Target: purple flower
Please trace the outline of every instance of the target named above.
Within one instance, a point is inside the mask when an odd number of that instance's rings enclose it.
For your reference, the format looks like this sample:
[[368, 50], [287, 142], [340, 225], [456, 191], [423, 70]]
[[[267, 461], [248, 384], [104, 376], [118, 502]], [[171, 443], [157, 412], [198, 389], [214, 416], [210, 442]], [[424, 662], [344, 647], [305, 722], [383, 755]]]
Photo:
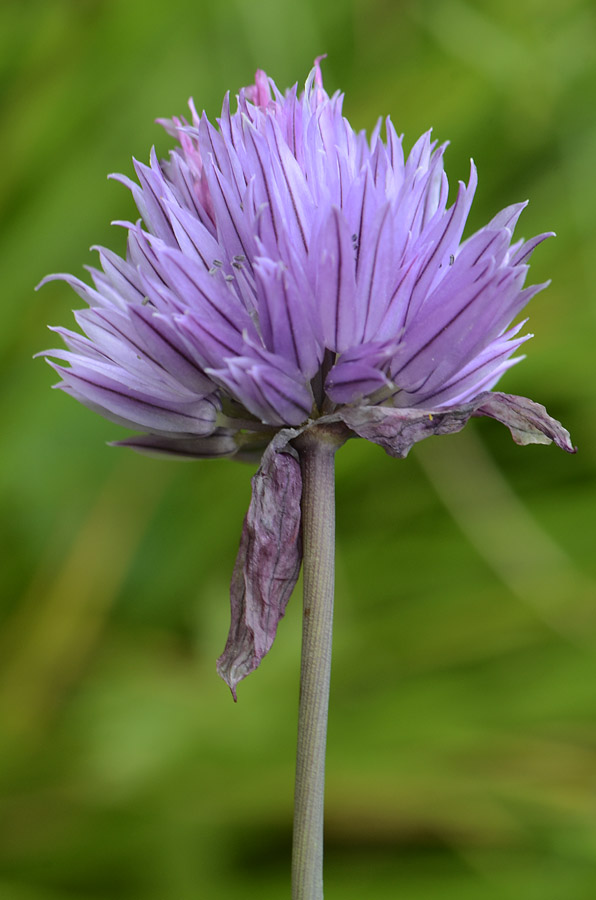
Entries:
[[368, 138], [342, 117], [342, 94], [326, 95], [318, 59], [300, 96], [296, 86], [283, 95], [263, 71], [257, 72], [255, 85], [240, 92], [234, 114], [226, 96], [217, 128], [190, 103], [191, 118], [162, 122], [180, 144], [164, 162], [152, 152], [149, 166], [134, 162], [138, 183], [117, 175], [131, 190], [143, 222], [121, 224], [129, 230], [126, 259], [99, 247], [100, 269], [90, 269], [93, 287], [70, 275], [61, 275], [89, 305], [74, 315], [84, 334], [56, 327], [68, 349], [47, 351], [62, 379], [58, 386], [104, 416], [144, 433], [117, 443], [137, 450], [183, 457], [261, 458], [232, 584], [232, 629], [218, 669], [231, 687], [257, 666], [269, 648], [300, 569], [300, 467], [291, 441], [308, 428], [333, 427], [377, 443], [393, 456], [404, 457], [415, 442], [431, 434], [458, 431], [471, 416], [487, 415], [506, 423], [517, 443], [552, 442], [573, 453], [568, 433], [533, 401], [490, 391], [504, 372], [522, 357], [512, 356], [528, 338], [512, 322], [543, 285], [524, 287], [530, 254], [547, 235], [511, 242], [524, 202], [504, 209], [484, 228], [461, 242], [476, 185], [475, 166], [450, 207], [443, 163], [444, 147], [424, 133], [405, 159], [400, 138], [389, 119]]

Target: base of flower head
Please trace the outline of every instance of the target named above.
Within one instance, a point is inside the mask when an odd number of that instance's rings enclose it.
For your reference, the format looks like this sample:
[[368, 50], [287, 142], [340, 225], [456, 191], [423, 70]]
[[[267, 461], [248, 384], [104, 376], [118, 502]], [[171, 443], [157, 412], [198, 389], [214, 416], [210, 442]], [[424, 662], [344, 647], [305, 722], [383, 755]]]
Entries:
[[568, 433], [558, 421], [550, 417], [543, 406], [525, 398], [498, 392], [483, 392], [469, 403], [431, 410], [403, 409], [385, 406], [347, 406], [298, 428], [280, 430], [266, 449], [252, 484], [252, 498], [245, 521], [231, 587], [231, 626], [225, 649], [218, 662], [218, 672], [230, 687], [235, 700], [237, 683], [256, 669], [271, 647], [299, 573], [302, 556], [300, 534], [302, 477], [295, 447], [313, 440], [326, 440], [338, 447], [350, 437], [360, 437], [378, 444], [391, 456], [405, 458], [415, 443], [433, 435], [451, 434], [461, 430], [471, 417], [486, 416], [496, 419], [508, 427], [516, 444], [553, 443], [570, 453], [576, 452]]

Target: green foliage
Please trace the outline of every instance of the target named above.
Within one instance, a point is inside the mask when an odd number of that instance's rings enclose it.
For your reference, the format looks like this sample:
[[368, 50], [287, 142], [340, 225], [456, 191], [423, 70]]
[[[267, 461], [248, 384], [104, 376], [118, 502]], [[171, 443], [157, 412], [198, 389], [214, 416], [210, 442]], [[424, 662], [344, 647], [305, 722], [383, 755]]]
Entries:
[[152, 142], [164, 154], [169, 144], [153, 118], [184, 113], [188, 94], [215, 116], [225, 90], [235, 91], [262, 66], [283, 86], [305, 78], [314, 56], [326, 50], [325, 85], [347, 91], [346, 113], [363, 128], [389, 112], [408, 145], [431, 124], [439, 138], [453, 140], [446, 161], [452, 180], [466, 176], [470, 154], [479, 166], [480, 184], [471, 225], [477, 228], [505, 204], [531, 197], [519, 233], [559, 232], [536, 253], [532, 279], [554, 281], [531, 305], [529, 359], [506, 376], [503, 389], [536, 398], [569, 427], [581, 450], [574, 459], [544, 447], [517, 448], [495, 422], [475, 421], [461, 435], [430, 440], [401, 463], [362, 442], [350, 442], [338, 455], [337, 619], [328, 761], [326, 897], [333, 899], [406, 897], [410, 900], [587, 900], [596, 894], [596, 829], [593, 806], [596, 748], [595, 560], [594, 290], [595, 12], [590, 0], [372, 2], [320, 0], [283, 6], [270, 0], [149, 4], [140, 0], [5, 0], [0, 9], [0, 70], [2, 143], [0, 249], [3, 289], [1, 414], [3, 425], [0, 646], [0, 894], [4, 900], [145, 900], [287, 896], [300, 624], [299, 596], [294, 597], [272, 654], [241, 688], [237, 706], [215, 674], [214, 658], [223, 650], [228, 622], [227, 588], [249, 493], [250, 468], [228, 462], [178, 463], [152, 460], [104, 446], [124, 432], [50, 390], [51, 374], [30, 356], [53, 343], [44, 326], [68, 321], [75, 296], [59, 283], [33, 293], [34, 284], [50, 271], [80, 272], [92, 243], [122, 248], [122, 234], [107, 222], [135, 216], [128, 193], [104, 176], [113, 170], [131, 174], [131, 154], [146, 160]]

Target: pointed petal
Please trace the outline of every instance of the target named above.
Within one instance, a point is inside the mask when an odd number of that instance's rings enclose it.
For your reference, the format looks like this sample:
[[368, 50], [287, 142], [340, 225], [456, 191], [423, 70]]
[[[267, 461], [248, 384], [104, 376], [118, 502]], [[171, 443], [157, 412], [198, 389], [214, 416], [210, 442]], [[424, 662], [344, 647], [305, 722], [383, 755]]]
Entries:
[[346, 219], [337, 207], [333, 207], [329, 216], [323, 226], [319, 244], [316, 278], [316, 295], [319, 299], [325, 346], [339, 352], [346, 350], [355, 343], [357, 312], [355, 301], [355, 272], [354, 251], [351, 235]]
[[322, 357], [322, 349], [314, 333], [315, 308], [308, 294], [301, 293], [291, 273], [283, 263], [260, 258], [255, 263], [259, 317], [262, 335], [266, 348], [289, 361], [309, 379], [315, 375]]
[[[139, 285], [138, 275], [134, 267], [111, 250], [94, 245], [91, 249], [98, 251], [103, 270], [116, 294], [116, 305], [122, 306], [122, 299], [131, 304], [143, 303], [144, 295]], [[95, 283], [99, 290], [99, 285]]]
[[355, 347], [341, 355], [336, 363], [330, 370], [325, 382], [325, 392], [336, 403], [350, 403], [358, 401], [378, 390], [392, 385], [385, 372], [389, 361], [394, 354], [396, 347], [394, 342], [373, 342]]
[[231, 433], [215, 433], [205, 437], [190, 437], [182, 438], [151, 434], [138, 435], [124, 440], [111, 442], [110, 446], [127, 447], [145, 455], [161, 457], [174, 457], [180, 459], [196, 459], [230, 457], [238, 451], [238, 445]]
[[[424, 396], [415, 405], [421, 408], [434, 408], [459, 404], [473, 400], [480, 392], [489, 390], [496, 384], [498, 379], [507, 369], [521, 361], [524, 357], [509, 358], [527, 341], [532, 338], [531, 334], [515, 337], [526, 322], [522, 321], [503, 335], [475, 357], [468, 365], [458, 371], [453, 378], [443, 384], [435, 390]], [[402, 404], [396, 401], [395, 406]]]
[[362, 323], [362, 342], [371, 341], [375, 336], [387, 307], [391, 294], [391, 274], [394, 256], [394, 226], [389, 203], [378, 210], [371, 226], [363, 237], [358, 253], [358, 268], [356, 298], [356, 303]]
[[208, 270], [214, 265], [213, 261], [219, 256], [220, 248], [216, 240], [207, 228], [187, 209], [174, 203], [167, 203], [166, 207], [168, 211], [172, 228], [178, 245], [184, 254], [200, 262]]
[[118, 174], [114, 174], [109, 177], [118, 181], [130, 189], [137, 207], [148, 230], [168, 244], [175, 245], [175, 238], [167, 214], [164, 209], [164, 198], [173, 196], [164, 176], [153, 148], [151, 155], [151, 166], [149, 167], [135, 160], [133, 162], [140, 186], [126, 176]]
[[244, 525], [231, 585], [231, 626], [226, 646], [217, 666], [218, 673], [229, 686], [236, 701], [236, 687], [239, 681], [255, 670], [271, 647], [299, 573], [302, 556], [300, 528], [302, 483], [299, 461], [287, 443], [299, 432], [285, 428], [277, 434], [264, 453], [260, 467], [252, 481], [252, 497]]
[[244, 210], [246, 206], [246, 198], [242, 204], [237, 198], [235, 188], [230, 185], [210, 159], [205, 167], [205, 173], [213, 206], [216, 221], [218, 242], [221, 248], [225, 248], [228, 259], [240, 255], [250, 261], [254, 256], [254, 238], [248, 229]]
[[71, 357], [71, 369], [50, 363], [64, 380], [59, 387], [87, 406], [112, 421], [136, 429], [148, 429], [157, 433], [174, 433], [204, 435], [212, 433], [215, 427], [217, 407], [211, 398], [186, 399], [163, 387], [159, 390], [155, 383], [147, 386], [131, 376], [123, 383], [120, 369], [92, 360], [79, 360]]
[[[77, 277], [66, 273], [56, 273], [47, 276], [42, 279], [36, 287], [37, 290], [46, 284], [53, 281], [59, 280], [64, 281], [91, 307], [101, 307], [112, 306], [113, 304], [103, 296], [99, 291], [95, 290]], [[120, 306], [125, 307], [125, 302], [121, 301]]]
[[204, 396], [213, 392], [215, 386], [200, 369], [198, 361], [193, 359], [181, 336], [168, 320], [146, 307], [130, 306], [127, 315], [115, 309], [107, 310], [98, 309], [77, 311], [74, 318], [90, 340], [86, 345], [79, 342], [74, 348], [83, 355], [97, 355], [93, 351], [101, 351], [102, 356], [122, 369], [121, 378], [125, 380], [128, 372], [149, 383], [157, 381], [169, 384], [172, 390], [178, 390], [180, 385], [193, 393]]
[[286, 217], [286, 227], [290, 229], [298, 244], [304, 247], [305, 253], [308, 249], [308, 240], [310, 233], [309, 209], [312, 201], [304, 175], [283, 137], [280, 126], [273, 118], [269, 117], [266, 124], [269, 140], [271, 147], [275, 146], [276, 154], [272, 154], [272, 159], [276, 164], [274, 168], [281, 196], [285, 196], [284, 208]]
[[424, 265], [421, 269], [408, 304], [407, 321], [412, 320], [417, 314], [433, 285], [440, 276], [445, 262], [457, 250], [472, 202], [477, 183], [477, 176], [475, 167], [472, 162], [468, 186], [460, 182], [457, 197], [453, 205], [428, 228], [423, 240], [430, 242], [431, 246]]
[[200, 360], [205, 370], [210, 367], [215, 368], [220, 367], [227, 358], [243, 354], [245, 347], [243, 339], [238, 333], [223, 322], [219, 322], [196, 316], [189, 312], [176, 318], [176, 323], [178, 328]]
[[404, 169], [403, 135], [398, 136], [390, 117], [386, 117], [386, 126], [387, 148], [390, 164], [397, 182], [399, 185], [403, 181]]
[[545, 232], [523, 243], [521, 247], [511, 259], [511, 263], [517, 265], [527, 259], [531, 255], [535, 248], [547, 238], [555, 236], [554, 232]]
[[310, 389], [298, 372], [294, 376], [284, 371], [284, 360], [263, 350], [259, 352], [257, 347], [249, 347], [254, 356], [238, 356], [224, 360], [225, 368], [207, 368], [205, 373], [240, 401], [249, 411], [263, 422], [275, 426], [300, 425], [307, 419], [312, 409], [313, 399]]
[[339, 404], [356, 402], [382, 388], [388, 387], [392, 384], [384, 373], [377, 368], [365, 362], [356, 360], [336, 365], [331, 371], [325, 382], [325, 389], [327, 394], [333, 402]]

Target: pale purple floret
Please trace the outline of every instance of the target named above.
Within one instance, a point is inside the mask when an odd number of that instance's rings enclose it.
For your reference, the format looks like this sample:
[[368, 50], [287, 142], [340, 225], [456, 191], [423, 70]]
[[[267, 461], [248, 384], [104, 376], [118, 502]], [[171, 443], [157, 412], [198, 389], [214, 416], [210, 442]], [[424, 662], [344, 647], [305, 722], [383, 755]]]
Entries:
[[[317, 59], [301, 95], [295, 86], [283, 95], [263, 72], [257, 72], [255, 85], [239, 92], [237, 112], [231, 113], [228, 95], [216, 127], [191, 104], [191, 118], [162, 122], [179, 145], [164, 162], [152, 152], [149, 166], [134, 162], [138, 182], [116, 175], [132, 192], [143, 223], [121, 223], [129, 230], [126, 259], [99, 247], [100, 269], [90, 269], [93, 287], [70, 275], [49, 276], [66, 280], [90, 307], [74, 315], [84, 334], [57, 328], [68, 349], [47, 351], [62, 379], [60, 387], [105, 417], [144, 433], [117, 443], [139, 450], [183, 457], [258, 456], [270, 445], [254, 494], [246, 528], [259, 530], [255, 503], [273, 517], [261, 535], [260, 588], [250, 574], [255, 568], [245, 531], [233, 586], [235, 624], [219, 670], [232, 686], [256, 666], [270, 645], [300, 565], [299, 530], [275, 520], [276, 496], [285, 484], [285, 520], [300, 515], [300, 472], [290, 440], [307, 428], [337, 423], [401, 456], [426, 435], [457, 430], [474, 414], [503, 420], [518, 442], [551, 441], [572, 452], [568, 433], [532, 401], [490, 392], [528, 336], [511, 324], [532, 296], [546, 285], [524, 288], [530, 252], [548, 235], [511, 243], [523, 203], [506, 208], [483, 229], [461, 242], [476, 186], [475, 166], [449, 207], [442, 146], [424, 133], [405, 159], [400, 138], [389, 119], [368, 138], [342, 117], [342, 94], [326, 95]], [[273, 615], [240, 618], [263, 601], [263, 561], [272, 554], [262, 547], [283, 533], [287, 560], [274, 555], [283, 574]], [[294, 465], [275, 458], [286, 453]]]

